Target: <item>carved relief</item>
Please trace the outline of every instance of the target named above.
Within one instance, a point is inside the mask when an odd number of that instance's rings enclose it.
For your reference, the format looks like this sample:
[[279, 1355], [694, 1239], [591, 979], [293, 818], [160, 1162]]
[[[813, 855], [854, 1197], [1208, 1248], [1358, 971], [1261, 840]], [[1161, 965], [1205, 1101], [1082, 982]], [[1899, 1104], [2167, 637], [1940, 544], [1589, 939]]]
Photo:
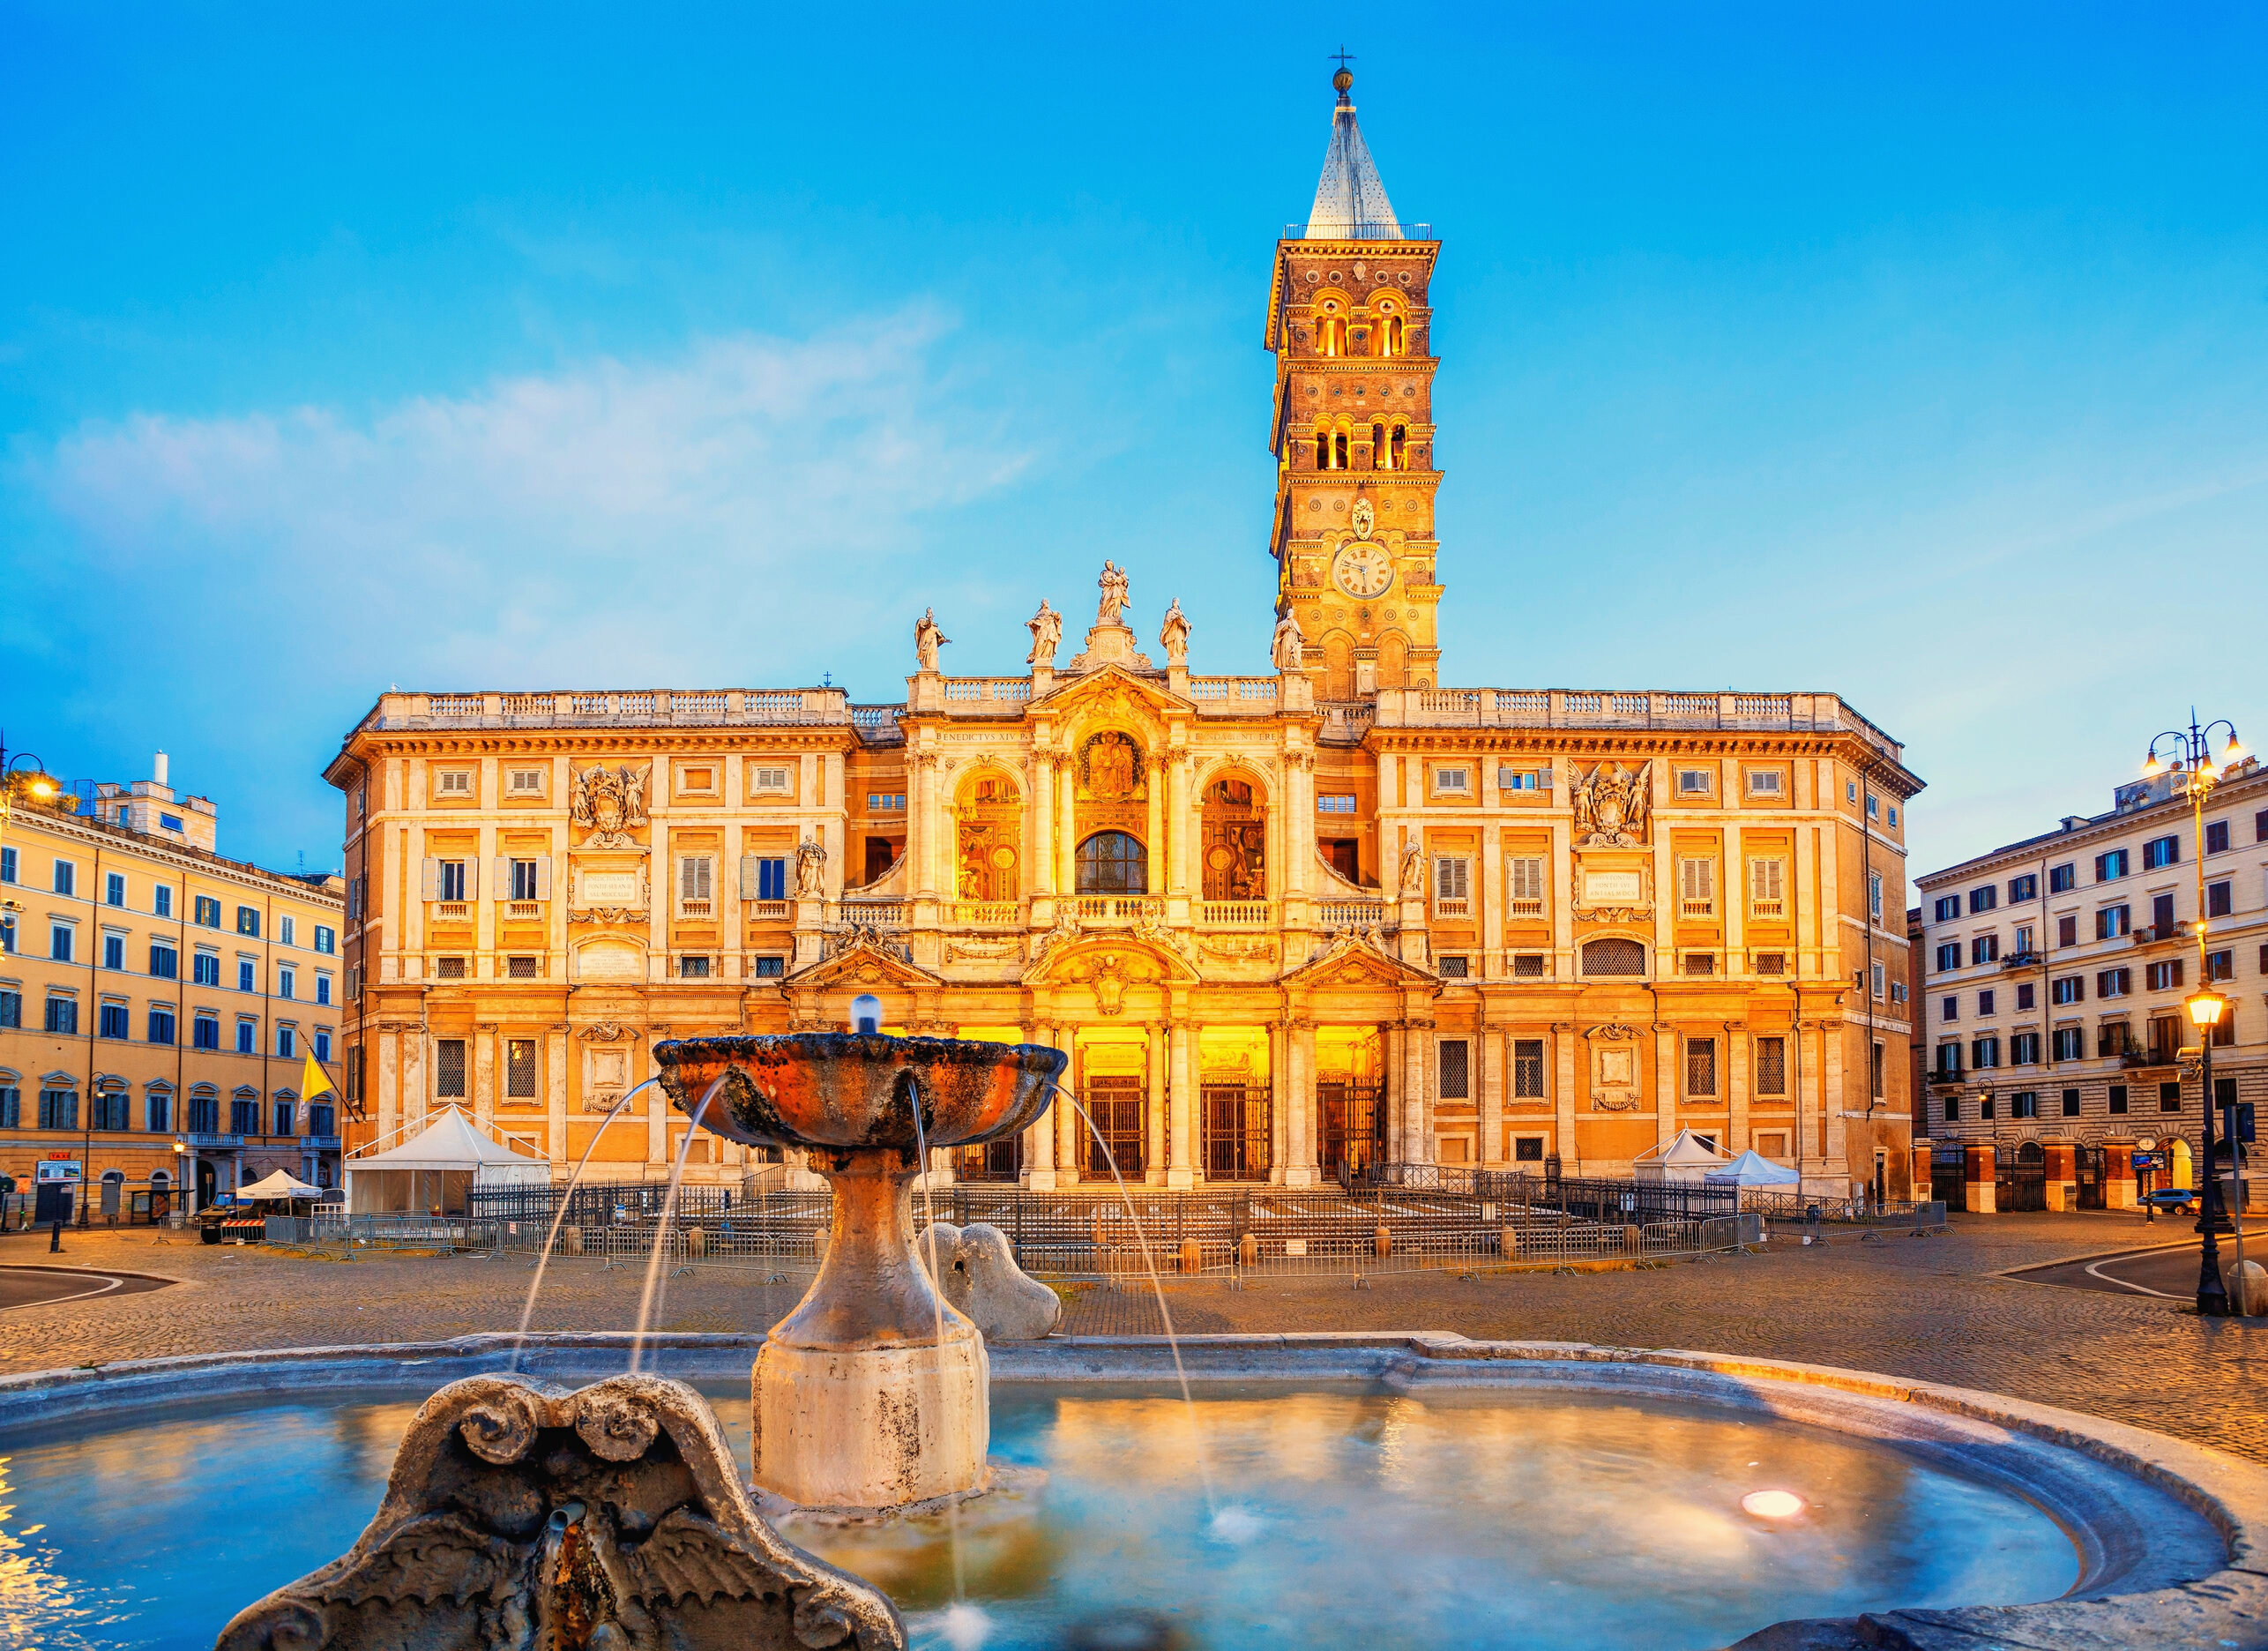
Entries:
[[1014, 960], [1020, 958], [1022, 948], [1020, 943], [1013, 939], [988, 940], [968, 939], [948, 941], [944, 947], [945, 961], [992, 961]]
[[1227, 937], [1201, 939], [1197, 949], [1205, 956], [1227, 962], [1250, 961], [1273, 963], [1276, 953], [1274, 942], [1255, 938]]
[[582, 1028], [578, 1035], [584, 1042], [610, 1043], [624, 1040], [636, 1042], [641, 1035], [639, 1031], [616, 1021], [606, 1020], [593, 1023]]
[[1600, 846], [1630, 847], [1645, 842], [1650, 795], [1651, 762], [1640, 763], [1634, 773], [1611, 759], [1594, 766], [1588, 773], [1581, 776], [1571, 788], [1575, 816], [1576, 848]]
[[649, 769], [624, 765], [612, 769], [596, 765], [575, 773], [571, 786], [571, 813], [574, 822], [586, 831], [585, 848], [630, 849], [640, 848], [629, 833], [646, 823], [646, 794]]
[[1127, 802], [1146, 800], [1144, 755], [1132, 738], [1123, 733], [1109, 730], [1092, 736], [1078, 748], [1078, 781], [1081, 798], [1100, 802]]
[[1640, 1034], [1634, 1028], [1618, 1023], [1590, 1027], [1584, 1035], [1592, 1045], [1591, 1103], [1593, 1110], [1616, 1112], [1638, 1109], [1642, 1097], [1642, 1063], [1640, 1057]]
[[796, 864], [799, 898], [816, 899], [824, 897], [823, 874], [827, 856], [824, 845], [815, 839], [806, 838], [799, 843], [796, 852]]

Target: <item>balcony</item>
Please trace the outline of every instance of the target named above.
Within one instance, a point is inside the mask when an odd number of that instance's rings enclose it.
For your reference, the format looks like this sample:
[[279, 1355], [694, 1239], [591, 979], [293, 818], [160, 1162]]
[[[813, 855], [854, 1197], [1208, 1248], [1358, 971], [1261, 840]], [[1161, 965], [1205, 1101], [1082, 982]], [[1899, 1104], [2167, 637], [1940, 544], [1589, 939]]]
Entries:
[[1155, 923], [1162, 921], [1165, 902], [1160, 896], [1130, 895], [1074, 895], [1070, 902], [1073, 915], [1082, 923], [1092, 926], [1130, 926], [1144, 923]]
[[975, 901], [960, 900], [951, 903], [948, 908], [948, 921], [958, 926], [981, 928], [1015, 928], [1021, 925], [1020, 903], [1015, 900]]
[[184, 1132], [184, 1139], [191, 1150], [240, 1150], [245, 1146], [246, 1137], [242, 1133], [190, 1131]]
[[1433, 902], [1433, 915], [1436, 921], [1465, 922], [1470, 920], [1472, 914], [1470, 898], [1439, 898]]
[[750, 921], [759, 923], [785, 923], [792, 920], [792, 904], [785, 900], [754, 900], [747, 902], [747, 915]]
[[1197, 917], [1199, 926], [1211, 929], [1263, 930], [1272, 926], [1272, 909], [1270, 901], [1261, 900], [1205, 900], [1199, 903]]
[[433, 921], [436, 923], [453, 922], [470, 922], [472, 915], [470, 903], [463, 900], [437, 900], [433, 903], [432, 911]]
[[713, 920], [716, 914], [714, 901], [708, 899], [683, 899], [678, 902], [677, 914], [681, 919], [705, 922]]
[[2118, 1053], [2122, 1069], [2131, 1070], [2173, 1069], [2178, 1065], [2178, 1052], [2160, 1045], [2142, 1048], [2127, 1048]]
[[838, 904], [839, 920], [845, 924], [877, 929], [902, 929], [906, 922], [906, 904], [901, 900], [889, 900], [845, 899]]
[[2000, 961], [2004, 971], [2040, 967], [2045, 963], [2044, 956], [2036, 951], [2026, 949], [2011, 952]]
[[1515, 899], [1508, 900], [1506, 915], [1509, 919], [1518, 921], [1542, 921], [1548, 916], [1546, 901], [1541, 899]]
[[1272, 712], [1278, 702], [1280, 689], [1279, 677], [1219, 676], [1193, 676], [1189, 679], [1190, 697], [1197, 702], [1200, 714], [1233, 714]]
[[1317, 921], [1327, 928], [1344, 928], [1382, 929], [1393, 926], [1393, 907], [1384, 900], [1320, 900], [1315, 908]]
[[503, 915], [507, 922], [541, 922], [544, 915], [544, 901], [512, 900], [503, 902]]
[[335, 1152], [340, 1149], [340, 1137], [335, 1134], [305, 1135], [300, 1138], [300, 1145], [302, 1151], [323, 1152]]
[[1497, 727], [1552, 728], [1690, 729], [1854, 733], [1894, 761], [1902, 755], [1902, 746], [1832, 693], [1633, 692], [1484, 689], [1383, 689], [1376, 696], [1376, 722], [1382, 727]]

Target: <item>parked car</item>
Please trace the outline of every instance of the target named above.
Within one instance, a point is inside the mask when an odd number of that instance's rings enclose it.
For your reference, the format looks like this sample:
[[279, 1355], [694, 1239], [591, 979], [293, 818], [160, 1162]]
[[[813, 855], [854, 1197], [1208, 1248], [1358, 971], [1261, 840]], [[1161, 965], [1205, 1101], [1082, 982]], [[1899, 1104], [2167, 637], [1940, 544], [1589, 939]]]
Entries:
[[2169, 1188], [2153, 1192], [2145, 1196], [2141, 1201], [2144, 1205], [2163, 1213], [2189, 1213], [2195, 1204], [2196, 1195], [2192, 1189]]

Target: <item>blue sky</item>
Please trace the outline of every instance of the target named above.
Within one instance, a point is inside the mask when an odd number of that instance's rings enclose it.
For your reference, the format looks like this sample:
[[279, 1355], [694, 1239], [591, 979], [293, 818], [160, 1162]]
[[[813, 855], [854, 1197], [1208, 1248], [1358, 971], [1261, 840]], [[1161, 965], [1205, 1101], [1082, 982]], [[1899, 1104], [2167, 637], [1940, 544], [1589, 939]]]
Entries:
[[1018, 669], [1041, 594], [1083, 624], [1106, 556], [1128, 567], [1143, 630], [1178, 595], [1201, 670], [1264, 669], [1272, 590], [1264, 304], [1273, 236], [1307, 206], [1329, 131], [1328, 51], [1353, 50], [1362, 126], [1401, 214], [1436, 224], [1444, 679], [1459, 684], [1835, 689], [1900, 738], [1929, 787], [1911, 813], [1916, 871], [2107, 804], [2151, 734], [2196, 704], [2268, 741], [2255, 631], [2268, 593], [2268, 107], [2257, 92], [2268, 14], [2227, 7], [1556, 7], [1349, 9], [429, 8], [0, 5], [0, 727], [70, 776], [135, 777], [164, 745], [177, 781], [220, 802], [224, 850], [276, 863], [335, 864], [340, 811], [318, 771], [382, 689], [844, 683], [862, 700], [900, 696], [914, 615], [934, 602], [961, 671]]

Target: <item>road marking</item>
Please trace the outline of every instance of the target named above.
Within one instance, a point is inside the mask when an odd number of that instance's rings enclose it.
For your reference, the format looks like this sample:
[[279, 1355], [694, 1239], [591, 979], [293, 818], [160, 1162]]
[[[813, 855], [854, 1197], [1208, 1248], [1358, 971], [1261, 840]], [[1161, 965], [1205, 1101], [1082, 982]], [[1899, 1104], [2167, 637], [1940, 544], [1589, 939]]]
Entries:
[[[107, 1276], [98, 1288], [76, 1292], [71, 1295], [46, 1298], [41, 1301], [15, 1304], [0, 1311], [15, 1311], [27, 1308], [63, 1304], [74, 1300], [89, 1298], [120, 1289], [125, 1281], [123, 1277]], [[8, 1270], [58, 1272], [62, 1269], [27, 1268]]]
[[2190, 1299], [2187, 1296], [2160, 1291], [2104, 1274], [2100, 1269], [2112, 1259], [2135, 1259], [2131, 1257], [2110, 1258], [2089, 1266], [2085, 1270], [2085, 1274], [2109, 1284], [2160, 1298], [2179, 1300]]

